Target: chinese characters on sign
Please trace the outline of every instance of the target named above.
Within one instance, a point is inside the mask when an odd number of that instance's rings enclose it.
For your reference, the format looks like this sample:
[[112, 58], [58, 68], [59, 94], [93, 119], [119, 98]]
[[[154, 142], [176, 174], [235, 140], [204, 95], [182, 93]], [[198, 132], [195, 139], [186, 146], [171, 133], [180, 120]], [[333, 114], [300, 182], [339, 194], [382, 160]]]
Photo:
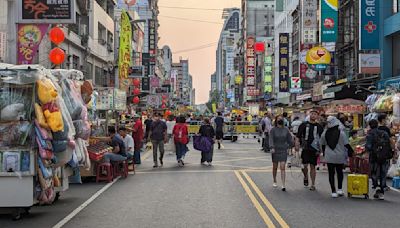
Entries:
[[318, 7], [317, 0], [303, 0], [302, 9], [303, 32], [302, 41], [304, 43], [316, 43], [317, 39], [317, 29], [318, 25], [317, 20], [317, 13]]
[[360, 17], [359, 31], [360, 33], [360, 50], [364, 50], [379, 49], [379, 42], [380, 38], [379, 33], [380, 33], [379, 24], [379, 6], [380, 0], [359, 0], [360, 7], [359, 5], [360, 13], [359, 11]]
[[265, 56], [264, 65], [264, 93], [271, 93], [272, 91], [272, 57], [270, 56]]
[[248, 37], [247, 40], [247, 46], [246, 57], [247, 61], [246, 68], [246, 86], [255, 86], [255, 66], [256, 68], [255, 54], [254, 47], [255, 43], [255, 39], [252, 37]]
[[155, 21], [153, 20], [149, 20], [149, 52], [151, 56], [155, 56], [156, 52], [156, 28]]
[[288, 66], [289, 58], [289, 34], [287, 33], [280, 33], [279, 36], [279, 92], [289, 92], [289, 64]]
[[364, 113], [366, 111], [366, 107], [362, 105], [339, 105], [334, 108], [336, 112], [349, 113]]
[[18, 64], [33, 64], [33, 59], [35, 55], [43, 37], [45, 35], [48, 28], [48, 24], [18, 24], [18, 34], [17, 47], [18, 45], [17, 52]]
[[123, 10], [121, 15], [120, 38], [119, 56], [118, 58], [119, 78], [121, 83], [120, 84], [120, 89], [124, 91], [127, 91], [129, 85], [122, 83], [124, 79], [127, 79], [128, 77], [131, 64], [132, 36], [132, 30], [130, 21], [128, 16], [125, 10]]
[[19, 22], [22, 23], [75, 23], [74, 21], [75, 17], [74, 8], [75, 1], [71, 0], [18, 0], [19, 18]]

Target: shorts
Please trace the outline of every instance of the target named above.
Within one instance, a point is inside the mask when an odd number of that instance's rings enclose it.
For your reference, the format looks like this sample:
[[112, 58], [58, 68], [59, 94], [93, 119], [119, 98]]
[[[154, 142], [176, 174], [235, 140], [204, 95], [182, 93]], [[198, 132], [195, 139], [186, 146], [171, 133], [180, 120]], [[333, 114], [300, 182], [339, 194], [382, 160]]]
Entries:
[[219, 140], [223, 139], [223, 135], [224, 135], [223, 131], [216, 131], [216, 139]]
[[312, 150], [302, 150], [301, 156], [302, 162], [302, 164], [308, 164], [316, 166], [317, 164], [318, 156], [316, 152]]

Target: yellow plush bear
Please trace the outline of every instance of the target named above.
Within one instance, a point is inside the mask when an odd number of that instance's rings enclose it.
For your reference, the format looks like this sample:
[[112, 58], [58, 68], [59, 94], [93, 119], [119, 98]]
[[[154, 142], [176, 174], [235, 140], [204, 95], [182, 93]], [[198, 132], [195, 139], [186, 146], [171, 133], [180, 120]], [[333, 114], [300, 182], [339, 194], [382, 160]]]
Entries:
[[50, 112], [50, 110], [45, 110], [44, 113], [44, 115], [50, 128], [52, 132], [59, 132], [64, 130], [64, 126], [61, 112], [59, 111]]
[[64, 130], [64, 125], [61, 113], [57, 105], [56, 100], [58, 94], [55, 87], [51, 81], [51, 80], [47, 78], [42, 79], [37, 81], [37, 91], [38, 97], [40, 101], [44, 116], [49, 127], [53, 132], [58, 132]]
[[58, 94], [53, 84], [50, 79], [46, 78], [44, 78], [42, 79], [37, 81], [37, 93], [41, 104], [47, 104], [52, 102], [55, 101], [58, 95]]

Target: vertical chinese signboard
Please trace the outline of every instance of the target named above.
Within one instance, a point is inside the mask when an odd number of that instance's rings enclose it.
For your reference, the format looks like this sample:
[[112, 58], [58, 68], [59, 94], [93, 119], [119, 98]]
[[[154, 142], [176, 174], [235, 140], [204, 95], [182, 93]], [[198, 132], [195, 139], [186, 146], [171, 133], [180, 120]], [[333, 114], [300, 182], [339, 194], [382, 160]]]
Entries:
[[359, 5], [360, 13], [359, 11], [360, 19], [359, 27], [360, 33], [360, 50], [373, 50], [380, 49], [379, 44], [380, 37], [379, 36], [380, 31], [379, 24], [379, 2], [381, 1], [375, 0], [376, 1], [368, 0], [359, 0], [360, 7]]
[[289, 33], [280, 33], [279, 36], [279, 92], [289, 92]]
[[75, 0], [19, 0], [17, 1], [18, 15], [18, 23], [37, 23], [60, 24], [70, 24], [75, 23], [75, 10], [74, 8], [75, 4]]
[[264, 60], [264, 93], [272, 93], [272, 57], [267, 55]]
[[45, 35], [49, 26], [48, 24], [18, 24], [17, 45], [17, 64], [33, 64], [33, 59], [38, 49], [42, 39]]
[[246, 57], [247, 61], [246, 68], [246, 86], [255, 86], [255, 71], [256, 65], [255, 52], [254, 48], [255, 40], [253, 37], [248, 37], [247, 40]]
[[156, 52], [156, 28], [155, 21], [153, 20], [149, 20], [149, 29], [148, 38], [149, 52], [151, 56], [155, 56]]
[[321, 0], [321, 42], [335, 42], [337, 41], [338, 21], [338, 0]]
[[120, 38], [119, 54], [118, 63], [119, 73], [120, 85], [119, 85], [121, 90], [127, 91], [128, 85], [126, 83], [129, 73], [129, 70], [131, 65], [131, 61], [132, 39], [132, 30], [130, 21], [128, 16], [125, 10], [123, 10], [121, 15]]
[[318, 26], [317, 19], [317, 13], [318, 7], [317, 0], [303, 0], [302, 3], [302, 23], [303, 27], [302, 36], [302, 43], [313, 43], [313, 44], [317, 42], [317, 30]]

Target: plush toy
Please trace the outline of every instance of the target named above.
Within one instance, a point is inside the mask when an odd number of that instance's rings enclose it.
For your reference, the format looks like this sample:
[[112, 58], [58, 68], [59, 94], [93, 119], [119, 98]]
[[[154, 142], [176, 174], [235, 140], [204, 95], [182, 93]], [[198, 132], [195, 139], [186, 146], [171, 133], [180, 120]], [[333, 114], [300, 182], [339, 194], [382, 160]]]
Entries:
[[0, 119], [3, 121], [10, 121], [19, 120], [21, 116], [23, 119], [24, 113], [24, 104], [20, 103], [14, 103], [16, 104], [11, 104], [7, 106], [2, 109], [0, 115]]
[[64, 130], [64, 126], [62, 118], [62, 115], [60, 111], [50, 112], [50, 110], [45, 110], [44, 113], [44, 115], [47, 121], [47, 123], [52, 131], [55, 132], [63, 131]]
[[56, 100], [58, 94], [53, 84], [50, 79], [44, 78], [45, 79], [38, 80], [37, 83], [37, 91], [38, 97], [42, 105], [50, 103]]

